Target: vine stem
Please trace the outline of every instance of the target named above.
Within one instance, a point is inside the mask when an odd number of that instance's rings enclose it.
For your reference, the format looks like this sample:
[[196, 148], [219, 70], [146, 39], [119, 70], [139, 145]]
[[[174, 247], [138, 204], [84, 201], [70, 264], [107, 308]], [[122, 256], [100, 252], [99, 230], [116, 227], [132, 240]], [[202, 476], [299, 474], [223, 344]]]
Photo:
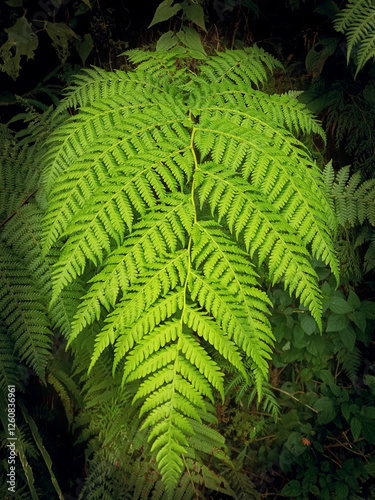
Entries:
[[320, 413], [317, 410], [310, 406], [302, 402], [292, 394], [288, 393], [288, 392], [283, 390], [276, 387], [271, 388], [290, 397], [294, 400], [298, 402], [308, 408], [312, 411], [316, 413]]

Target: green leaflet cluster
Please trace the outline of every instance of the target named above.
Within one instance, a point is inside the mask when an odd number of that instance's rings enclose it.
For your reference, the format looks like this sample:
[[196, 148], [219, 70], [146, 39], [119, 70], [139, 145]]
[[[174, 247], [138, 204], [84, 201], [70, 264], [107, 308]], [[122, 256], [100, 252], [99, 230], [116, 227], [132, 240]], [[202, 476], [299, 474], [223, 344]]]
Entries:
[[65, 106], [80, 106], [78, 112], [58, 128], [47, 141], [44, 161], [44, 183], [49, 205], [44, 221], [44, 252], [59, 248], [60, 256], [53, 272], [53, 304], [65, 289], [81, 277], [90, 283], [72, 323], [69, 344], [90, 333], [88, 327], [97, 322], [101, 325], [92, 354], [91, 369], [106, 349], [113, 348], [113, 370], [122, 369], [122, 383], [139, 382], [134, 401], [139, 401], [144, 430], [150, 428], [148, 437], [168, 492], [176, 487], [188, 457], [195, 456], [191, 438], [199, 432], [212, 442], [212, 432], [202, 422], [210, 422], [216, 390], [223, 396], [223, 371], [215, 352], [247, 380], [244, 359], [248, 357], [259, 395], [268, 373], [268, 364], [274, 339], [267, 316], [270, 301], [260, 286], [259, 272], [268, 273], [273, 282], [283, 281], [287, 289], [298, 296], [321, 326], [321, 295], [309, 254], [329, 264], [337, 277], [338, 271], [331, 236], [336, 221], [327, 198], [321, 173], [312, 161], [305, 147], [293, 134], [300, 131], [324, 134], [315, 120], [298, 101], [285, 95], [268, 95], [257, 89], [278, 62], [257, 47], [241, 51], [230, 51], [213, 56], [193, 72], [187, 67], [156, 72], [145, 71], [147, 56], [134, 72], [106, 73], [95, 69], [81, 74], [67, 96]]

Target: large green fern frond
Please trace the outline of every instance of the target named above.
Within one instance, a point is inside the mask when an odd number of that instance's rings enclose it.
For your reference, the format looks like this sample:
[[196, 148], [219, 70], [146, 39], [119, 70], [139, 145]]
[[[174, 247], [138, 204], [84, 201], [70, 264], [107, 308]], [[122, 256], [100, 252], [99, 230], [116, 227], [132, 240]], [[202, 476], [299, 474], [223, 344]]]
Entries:
[[143, 70], [148, 58], [143, 56], [140, 70], [110, 74], [93, 70], [78, 78], [63, 106], [79, 106], [78, 113], [62, 123], [47, 141], [48, 151], [43, 159], [48, 210], [44, 220], [44, 252], [59, 248], [61, 253], [53, 271], [53, 305], [66, 289], [84, 276], [91, 281], [72, 324], [69, 342], [73, 348], [85, 341], [92, 354], [87, 366], [92, 375], [106, 353], [113, 353], [113, 374], [135, 387], [134, 403], [139, 406], [140, 424], [149, 441], [169, 498], [174, 493], [189, 459], [196, 460], [202, 446], [200, 436], [207, 436], [206, 452], [215, 448], [212, 430], [204, 424], [212, 422], [216, 391], [224, 397], [224, 372], [212, 353], [216, 353], [246, 380], [248, 376], [243, 360], [248, 357], [259, 398], [268, 372], [268, 364], [274, 339], [268, 319], [269, 298], [261, 289], [259, 274], [267, 272], [273, 282], [281, 282], [307, 306], [320, 326], [321, 295], [309, 255], [322, 259], [339, 275], [332, 240], [336, 220], [325, 193], [322, 174], [311, 159], [305, 146], [294, 136], [293, 132], [322, 133], [318, 123], [296, 100], [288, 96], [269, 96], [257, 89], [278, 62], [256, 47], [243, 51], [231, 51], [214, 56], [193, 72], [171, 66], [156, 75]]

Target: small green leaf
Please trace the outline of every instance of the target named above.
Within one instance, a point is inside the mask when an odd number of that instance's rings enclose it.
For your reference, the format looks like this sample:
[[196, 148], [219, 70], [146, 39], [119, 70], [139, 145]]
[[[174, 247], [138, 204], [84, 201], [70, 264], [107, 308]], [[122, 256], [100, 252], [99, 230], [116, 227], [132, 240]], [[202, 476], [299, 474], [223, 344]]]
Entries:
[[374, 419], [375, 421], [375, 407], [371, 406], [367, 407], [365, 407], [363, 411], [364, 415], [364, 417], [370, 419]]
[[313, 445], [316, 450], [321, 453], [325, 452], [324, 451], [323, 447], [319, 441], [313, 441]]
[[292, 480], [287, 484], [284, 487], [281, 492], [281, 494], [287, 497], [297, 497], [301, 494], [302, 490], [302, 488], [300, 482], [296, 480]]
[[354, 440], [356, 440], [359, 438], [361, 431], [362, 427], [362, 423], [360, 419], [356, 417], [353, 417], [351, 420], [350, 424], [351, 430]]
[[327, 473], [328, 473], [330, 468], [330, 463], [326, 460], [321, 463], [321, 467], [320, 467], [322, 472]]
[[362, 429], [361, 433], [364, 438], [370, 443], [374, 445], [375, 443], [375, 421], [374, 419], [370, 419], [364, 418], [362, 421]]
[[23, 0], [6, 0], [6, 4], [14, 8], [17, 7], [21, 7], [23, 2]]
[[300, 429], [301, 432], [305, 434], [309, 434], [312, 430], [312, 427], [310, 423], [308, 423], [303, 425], [302, 425]]
[[317, 499], [320, 494], [320, 491], [318, 487], [316, 485], [312, 485], [310, 488], [310, 493], [314, 495]]
[[344, 346], [350, 351], [352, 351], [354, 347], [356, 339], [356, 334], [354, 330], [350, 325], [339, 332], [341, 340]]
[[327, 282], [324, 282], [321, 288], [321, 289], [323, 296], [328, 297], [330, 297], [331, 293], [331, 288]]
[[317, 372], [317, 376], [327, 385], [330, 386], [334, 384], [335, 384], [334, 378], [332, 373], [328, 370], [321, 370]]
[[359, 405], [357, 404], [350, 404], [349, 408], [350, 408], [351, 413], [356, 416], [359, 416], [361, 412], [361, 409]]
[[86, 60], [89, 55], [91, 52], [94, 46], [93, 40], [91, 34], [85, 34], [84, 37], [83, 41], [77, 41], [76, 44], [76, 49], [82, 61], [82, 64], [85, 65]]
[[303, 313], [300, 323], [303, 330], [307, 335], [311, 335], [317, 330], [317, 326], [316, 322], [311, 316], [304, 314]]
[[365, 385], [367, 385], [370, 389], [372, 392], [374, 396], [375, 394], [375, 376], [369, 375], [365, 375], [363, 380], [364, 380]]
[[308, 336], [307, 338], [302, 328], [298, 325], [296, 325], [293, 330], [293, 339], [294, 337], [293, 344], [294, 346], [300, 349], [306, 347], [309, 342]]
[[374, 458], [364, 465], [364, 467], [370, 476], [375, 477], [375, 458]]
[[329, 306], [332, 312], [339, 314], [346, 314], [352, 311], [353, 311], [353, 307], [347, 303], [344, 299], [336, 296], [332, 296], [330, 299], [330, 306]]
[[341, 411], [346, 421], [349, 422], [350, 416], [350, 411], [349, 404], [347, 402], [343, 402], [341, 405]]
[[339, 397], [341, 396], [341, 391], [340, 387], [335, 384], [332, 384], [330, 387], [331, 390], [334, 395], [334, 396]]
[[172, 6], [174, 0], [164, 0], [157, 8], [154, 16], [148, 28], [149, 28], [156, 24], [167, 20], [174, 16], [182, 7], [182, 3], [178, 3]]
[[303, 368], [300, 373], [300, 377], [303, 382], [306, 382], [312, 379], [313, 377], [313, 371], [309, 368]]
[[341, 482], [337, 482], [336, 484], [335, 482], [335, 487], [336, 499], [339, 500], [344, 500], [348, 497], [349, 489], [347, 485], [345, 483]]

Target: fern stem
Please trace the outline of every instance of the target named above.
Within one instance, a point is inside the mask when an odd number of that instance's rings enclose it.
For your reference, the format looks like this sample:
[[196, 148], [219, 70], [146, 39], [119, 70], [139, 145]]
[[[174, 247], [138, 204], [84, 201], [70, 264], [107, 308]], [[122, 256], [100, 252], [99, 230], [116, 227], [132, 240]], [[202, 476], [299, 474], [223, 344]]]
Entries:
[[[183, 324], [187, 303], [187, 294], [189, 278], [191, 273], [192, 262], [191, 259], [192, 237], [193, 228], [197, 223], [197, 218], [195, 200], [194, 201], [195, 179], [194, 175], [198, 168], [198, 163], [196, 154], [194, 148], [194, 136], [197, 129], [193, 126], [191, 137], [190, 147], [194, 161], [194, 169], [192, 177], [191, 194], [191, 201], [194, 211], [194, 221], [189, 239], [188, 246], [188, 267], [185, 280], [184, 287], [184, 300], [183, 307], [181, 315], [181, 332], [182, 334]], [[180, 340], [177, 347], [179, 350], [179, 344], [181, 344], [181, 340]], [[192, 119], [190, 111], [189, 113], [189, 118]]]
[[10, 215], [1, 223], [0, 224], [0, 228], [6, 224], [13, 216], [17, 214], [18, 210], [27, 203], [30, 198], [39, 190], [37, 188], [24, 199], [18, 209]]

